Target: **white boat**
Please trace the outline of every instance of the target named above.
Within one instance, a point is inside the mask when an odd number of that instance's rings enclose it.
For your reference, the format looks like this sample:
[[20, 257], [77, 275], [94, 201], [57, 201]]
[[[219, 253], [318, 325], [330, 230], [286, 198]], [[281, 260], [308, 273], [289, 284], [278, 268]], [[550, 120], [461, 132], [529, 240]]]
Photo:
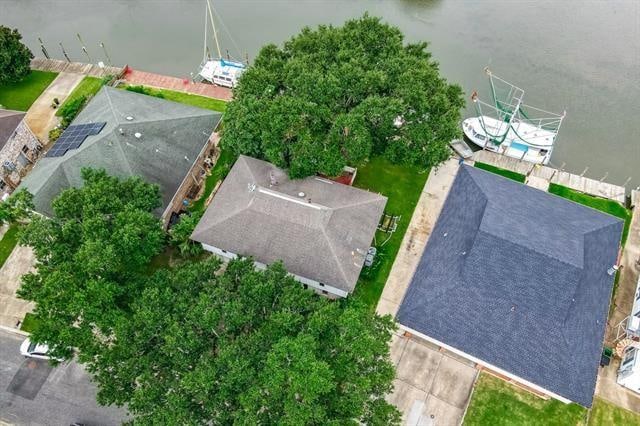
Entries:
[[[221, 86], [231, 88], [236, 86], [240, 77], [246, 69], [246, 64], [239, 61], [234, 61], [229, 58], [225, 59], [222, 56], [217, 34], [213, 13], [214, 12], [209, 0], [206, 1], [205, 21], [203, 60], [198, 73], [198, 78], [207, 82]], [[217, 52], [217, 58], [212, 58], [207, 47], [207, 32], [209, 21], [212, 27], [213, 35]]]
[[242, 63], [234, 61], [231, 61], [220, 58], [220, 59], [204, 61], [199, 72], [199, 76], [209, 82], [217, 85], [231, 88], [235, 87], [240, 77], [247, 67]]
[[[471, 96], [478, 113], [476, 117], [465, 119], [462, 124], [463, 131], [468, 140], [481, 148], [511, 157], [537, 164], [548, 164], [552, 154], [557, 135], [565, 114], [556, 114], [523, 104], [524, 91], [517, 87], [493, 75], [490, 70], [485, 69], [490, 79], [492, 93], [494, 101], [492, 105], [482, 102], [475, 91]], [[501, 89], [507, 96], [500, 96]]]

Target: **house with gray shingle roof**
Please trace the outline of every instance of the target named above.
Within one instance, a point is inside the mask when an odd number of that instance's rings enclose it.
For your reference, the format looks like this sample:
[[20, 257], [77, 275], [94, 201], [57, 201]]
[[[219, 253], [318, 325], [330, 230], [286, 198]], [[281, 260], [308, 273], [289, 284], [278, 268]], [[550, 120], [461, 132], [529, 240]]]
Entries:
[[201, 243], [205, 249], [225, 258], [234, 258], [238, 256], [251, 256], [260, 267], [281, 260], [287, 270], [302, 283], [326, 294], [343, 297], [353, 291], [387, 200], [384, 196], [319, 177], [309, 177], [297, 180], [289, 179], [286, 172], [267, 162], [241, 155], [221, 185], [192, 235], [193, 240]]
[[530, 388], [565, 402], [573, 401], [587, 407], [591, 405], [597, 377], [614, 277], [607, 271], [616, 263], [623, 225], [620, 219], [476, 168], [462, 165], [456, 177], [398, 312], [397, 319], [403, 329], [460, 355]]
[[42, 147], [36, 136], [32, 132], [24, 119], [26, 113], [12, 110], [0, 109], [0, 197], [4, 197], [11, 193], [19, 183], [22, 177], [32, 163], [33, 164]]
[[[104, 86], [91, 100], [73, 121], [67, 131], [73, 126], [91, 123], [106, 123], [98, 133], [87, 136], [79, 147], [67, 150], [63, 155], [46, 156], [39, 160], [36, 166], [21, 184], [33, 194], [36, 210], [46, 215], [52, 215], [51, 201], [63, 190], [72, 187], [78, 187], [82, 184], [81, 169], [87, 167], [104, 169], [110, 174], [120, 177], [139, 176], [147, 182], [159, 185], [162, 196], [162, 206], [157, 213], [166, 222], [173, 211], [180, 209], [186, 187], [201, 183], [203, 169], [201, 163], [211, 145], [211, 137], [221, 118], [221, 114], [211, 111], [128, 91]], [[51, 150], [57, 149], [55, 143]]]

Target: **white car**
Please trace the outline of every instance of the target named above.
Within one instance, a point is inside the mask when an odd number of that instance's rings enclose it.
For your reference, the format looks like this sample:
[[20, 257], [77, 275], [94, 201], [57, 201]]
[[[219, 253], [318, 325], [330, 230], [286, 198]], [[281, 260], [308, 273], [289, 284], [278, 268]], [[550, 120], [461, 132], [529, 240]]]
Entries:
[[53, 359], [48, 353], [50, 348], [45, 344], [40, 344], [33, 342], [28, 338], [20, 345], [20, 352], [23, 356], [32, 358], [45, 359]]

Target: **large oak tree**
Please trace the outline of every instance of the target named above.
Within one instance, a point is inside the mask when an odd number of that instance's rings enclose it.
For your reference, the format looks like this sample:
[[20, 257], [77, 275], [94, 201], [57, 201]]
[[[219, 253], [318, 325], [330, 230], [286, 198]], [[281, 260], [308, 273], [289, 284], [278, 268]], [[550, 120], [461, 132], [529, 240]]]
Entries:
[[392, 388], [394, 369], [389, 360], [388, 344], [393, 326], [392, 318], [375, 316], [368, 307], [352, 300], [331, 301], [306, 290], [277, 263], [264, 271], [256, 270], [250, 259], [232, 261], [222, 273], [219, 260], [211, 259], [156, 273], [143, 293], [133, 304], [131, 316], [122, 317], [115, 327], [109, 343], [88, 366], [100, 387], [98, 398], [101, 403], [127, 404], [138, 422], [145, 424], [280, 424], [284, 425], [369, 424], [395, 424], [399, 418], [399, 412], [383, 398]]
[[107, 175], [104, 170], [83, 169], [84, 185], [80, 188], [71, 188], [62, 192], [53, 202], [54, 217], [48, 218], [34, 214], [22, 235], [21, 242], [32, 247], [37, 259], [36, 270], [24, 276], [19, 296], [36, 303], [35, 313], [40, 321], [34, 333], [34, 340], [55, 343], [57, 355], [64, 357], [71, 356], [71, 348], [82, 348], [81, 355], [93, 356], [95, 352], [96, 336], [109, 336], [116, 321], [141, 292], [143, 283], [141, 273], [151, 258], [161, 250], [165, 239], [160, 220], [152, 212], [161, 204], [159, 188], [136, 177], [123, 180]]
[[447, 83], [439, 74], [438, 64], [432, 59], [426, 43], [405, 44], [400, 29], [382, 23], [379, 19], [366, 15], [359, 19], [348, 21], [342, 27], [320, 26], [314, 30], [307, 28], [280, 47], [270, 44], [262, 48], [254, 63], [244, 74], [226, 111], [223, 144], [239, 153], [260, 157], [288, 170], [291, 177], [302, 177], [319, 172], [329, 175], [337, 175], [345, 165], [358, 165], [374, 154], [383, 154], [393, 161], [416, 164], [426, 167], [437, 165], [449, 156], [448, 142], [459, 134], [460, 109], [464, 106], [461, 87]]
[[33, 57], [31, 51], [21, 42], [22, 37], [17, 29], [13, 29], [0, 25], [0, 85], [19, 81], [27, 75], [30, 71], [30, 61]]

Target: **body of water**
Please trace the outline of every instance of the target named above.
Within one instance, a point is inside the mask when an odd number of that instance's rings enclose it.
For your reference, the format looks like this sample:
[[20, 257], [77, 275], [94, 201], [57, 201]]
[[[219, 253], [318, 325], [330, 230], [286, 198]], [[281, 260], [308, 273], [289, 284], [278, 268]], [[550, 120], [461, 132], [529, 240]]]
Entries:
[[[463, 86], [467, 96], [476, 88], [486, 101], [490, 92], [483, 68], [488, 65], [493, 72], [525, 89], [526, 103], [559, 113], [566, 109], [567, 115], [556, 144], [552, 162], [557, 167], [565, 162], [567, 170], [579, 173], [588, 167], [586, 175], [598, 179], [608, 173], [607, 182], [622, 184], [631, 176], [628, 188], [640, 186], [640, 152], [638, 124], [640, 116], [640, 1], [539, 0], [535, 1], [505, 0], [462, 1], [458, 0], [330, 0], [324, 1], [230, 0], [212, 2], [224, 23], [219, 29], [222, 47], [236, 57], [254, 57], [262, 45], [270, 42], [281, 43], [306, 25], [338, 24], [367, 12], [401, 28], [409, 41], [427, 40], [446, 78]], [[0, 24], [18, 28], [35, 55], [42, 56], [38, 38], [42, 38], [51, 56], [63, 60], [59, 42], [63, 43], [72, 61], [88, 61], [75, 34], [80, 34], [93, 61], [107, 60], [98, 43], [104, 42], [113, 63], [186, 78], [196, 70], [203, 56], [205, 5], [204, 0], [158, 0], [94, 1], [88, 0], [0, 0]], [[468, 108], [464, 115], [473, 115], [473, 108]]]

